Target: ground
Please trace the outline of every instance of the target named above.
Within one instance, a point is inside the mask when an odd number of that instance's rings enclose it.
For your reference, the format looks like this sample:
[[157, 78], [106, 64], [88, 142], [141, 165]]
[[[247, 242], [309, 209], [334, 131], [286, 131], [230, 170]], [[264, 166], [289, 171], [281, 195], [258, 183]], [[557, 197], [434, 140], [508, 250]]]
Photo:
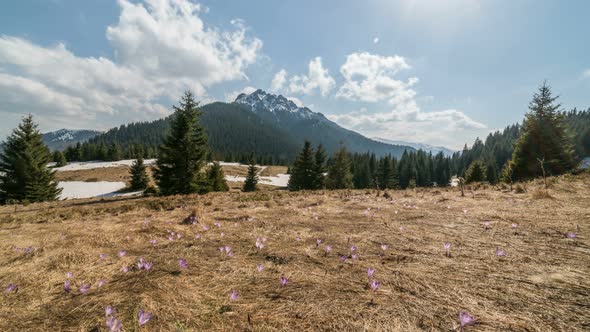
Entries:
[[[292, 193], [279, 189], [248, 193], [236, 192], [162, 198], [133, 197], [77, 200], [19, 206], [0, 207], [0, 287], [16, 284], [19, 291], [0, 294], [0, 331], [106, 331], [105, 306], [114, 306], [125, 331], [451, 331], [459, 328], [458, 312], [466, 311], [478, 322], [464, 331], [590, 331], [590, 174], [551, 178], [546, 192], [540, 181], [523, 185], [526, 192], [518, 194], [502, 188], [469, 188], [462, 198], [457, 188], [379, 192], [375, 191], [321, 191]], [[154, 314], [144, 326], [138, 327], [137, 314], [140, 309]], [[368, 268], [375, 268], [373, 279], [382, 283], [375, 293], [370, 292]], [[136, 268], [139, 257], [155, 264], [150, 272]], [[67, 272], [71, 272], [72, 292], [63, 292]], [[181, 224], [194, 210], [198, 218], [194, 225]], [[86, 295], [78, 290], [81, 284], [91, 284]], [[240, 295], [236, 301], [229, 301], [232, 289]], [[497, 257], [496, 248], [505, 249], [507, 256]], [[189, 267], [179, 268], [179, 259], [185, 259]], [[451, 244], [448, 257], [442, 245], [447, 242]], [[231, 247], [231, 256], [219, 249], [225, 246]], [[288, 278], [288, 283], [281, 287], [280, 276]], [[257, 237], [265, 247], [256, 248]], [[99, 279], [107, 283], [98, 288]], [[265, 267], [258, 273], [257, 264]]]

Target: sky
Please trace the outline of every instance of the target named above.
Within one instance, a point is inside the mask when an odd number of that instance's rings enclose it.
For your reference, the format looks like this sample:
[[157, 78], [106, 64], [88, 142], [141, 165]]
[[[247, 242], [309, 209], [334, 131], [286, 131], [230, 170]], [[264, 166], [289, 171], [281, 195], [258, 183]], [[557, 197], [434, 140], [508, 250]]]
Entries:
[[587, 18], [590, 8], [589, 1], [491, 0], [325, 0], [267, 0], [245, 1], [213, 0], [20, 0], [1, 2], [0, 7], [0, 139], [7, 137], [25, 113], [33, 114], [42, 132], [63, 128], [104, 130], [124, 123], [157, 119], [168, 115], [184, 91], [192, 90], [201, 102], [232, 101], [238, 93], [261, 89], [282, 95], [325, 115], [342, 126], [367, 136], [437, 145], [458, 149], [491, 132], [522, 120], [533, 93], [546, 79], [565, 109], [590, 107], [590, 22]]

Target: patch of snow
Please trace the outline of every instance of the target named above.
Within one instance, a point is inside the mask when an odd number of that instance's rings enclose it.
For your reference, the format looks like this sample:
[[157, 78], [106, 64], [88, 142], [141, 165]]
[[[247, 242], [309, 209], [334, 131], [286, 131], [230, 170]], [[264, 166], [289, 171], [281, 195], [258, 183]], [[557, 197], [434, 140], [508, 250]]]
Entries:
[[[287, 187], [288, 182], [290, 178], [290, 174], [277, 174], [277, 176], [260, 176], [258, 184], [262, 184], [269, 185], [279, 187]], [[236, 176], [226, 175], [225, 180], [229, 182], [245, 182], [246, 178], [242, 176]]]
[[[103, 161], [99, 161], [77, 162], [69, 163], [63, 167], [55, 168], [56, 171], [63, 171], [86, 170], [100, 168], [116, 167], [125, 166], [131, 166], [135, 160], [133, 158], [128, 160], [112, 161], [107, 162]], [[144, 162], [145, 165], [150, 165], [155, 164], [156, 159], [145, 159]]]
[[123, 182], [109, 182], [105, 181], [97, 182], [69, 181], [58, 182], [58, 187], [63, 189], [59, 199], [75, 199], [80, 198], [103, 197], [110, 197], [104, 195], [114, 195], [118, 191], [125, 188], [126, 184]]
[[581, 169], [590, 169], [590, 157], [587, 157], [583, 159], [579, 167]]

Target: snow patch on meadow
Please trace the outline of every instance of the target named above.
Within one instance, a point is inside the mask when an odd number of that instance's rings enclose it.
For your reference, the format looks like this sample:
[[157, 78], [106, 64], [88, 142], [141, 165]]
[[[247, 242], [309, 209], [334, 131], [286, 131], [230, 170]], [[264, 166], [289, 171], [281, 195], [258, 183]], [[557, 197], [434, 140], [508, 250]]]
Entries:
[[73, 199], [99, 197], [109, 197], [121, 195], [127, 195], [132, 193], [119, 194], [118, 191], [126, 187], [125, 182], [109, 182], [105, 181], [95, 182], [71, 181], [58, 182], [58, 187], [63, 189], [59, 199]]
[[[259, 184], [263, 184], [268, 185], [279, 187], [287, 187], [290, 176], [289, 174], [277, 174], [277, 176], [259, 176]], [[225, 180], [229, 182], [245, 182], [246, 178], [242, 176], [236, 176], [226, 175]]]
[[[125, 166], [130, 167], [136, 159], [127, 159], [129, 160], [109, 161], [96, 161], [76, 162], [72, 162], [62, 167], [53, 168], [57, 171], [66, 171], [87, 170], [100, 168], [117, 167]], [[248, 167], [248, 165], [241, 164], [236, 162], [218, 162], [222, 166], [237, 166]], [[157, 159], [145, 159], [144, 164], [148, 166], [155, 165]], [[51, 167], [55, 165], [55, 163], [50, 163], [47, 167]], [[212, 166], [212, 163], [207, 164]]]

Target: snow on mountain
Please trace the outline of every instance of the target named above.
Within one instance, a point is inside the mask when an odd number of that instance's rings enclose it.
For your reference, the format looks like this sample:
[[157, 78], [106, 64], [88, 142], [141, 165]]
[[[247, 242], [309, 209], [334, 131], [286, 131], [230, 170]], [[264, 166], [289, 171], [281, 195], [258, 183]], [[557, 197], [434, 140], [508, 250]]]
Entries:
[[288, 113], [302, 118], [323, 117], [320, 113], [316, 113], [305, 107], [299, 107], [292, 101], [281, 95], [276, 95], [268, 93], [260, 89], [250, 94], [243, 93], [237, 96], [235, 103], [242, 104], [250, 106], [253, 112], [258, 113], [261, 111], [265, 111], [277, 114], [282, 113]]
[[86, 130], [79, 130], [61, 129], [56, 131], [43, 134], [42, 135], [43, 140], [48, 146], [51, 150], [62, 150], [68, 147], [68, 146], [77, 144], [78, 142], [82, 143], [101, 133], [100, 131]]
[[376, 141], [388, 144], [409, 146], [414, 148], [418, 150], [422, 150], [432, 152], [433, 155], [442, 152], [446, 156], [452, 155], [455, 151], [446, 147], [429, 145], [429, 144], [400, 141], [389, 140], [377, 137], [371, 138]]

